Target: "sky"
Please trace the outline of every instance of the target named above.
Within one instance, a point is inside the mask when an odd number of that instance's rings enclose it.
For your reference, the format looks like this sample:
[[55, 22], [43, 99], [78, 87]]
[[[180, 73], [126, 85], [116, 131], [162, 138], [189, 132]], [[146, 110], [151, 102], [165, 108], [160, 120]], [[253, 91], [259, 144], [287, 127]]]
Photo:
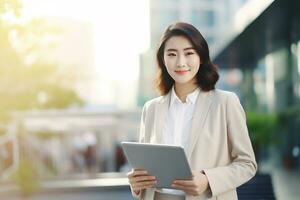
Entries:
[[[96, 95], [89, 97], [90, 102], [96, 104], [117, 104], [123, 106], [134, 106], [136, 98], [136, 87], [139, 74], [139, 57], [140, 53], [144, 52], [148, 49], [150, 41], [149, 18], [149, 0], [112, 0], [108, 1], [82, 0], [71, 1], [67, 0], [22, 0], [23, 4], [23, 12], [24, 16], [30, 18], [47, 16], [60, 17], [83, 21], [92, 22], [94, 29], [94, 63], [96, 71], [97, 80], [94, 87]], [[125, 94], [118, 94], [123, 92]]]

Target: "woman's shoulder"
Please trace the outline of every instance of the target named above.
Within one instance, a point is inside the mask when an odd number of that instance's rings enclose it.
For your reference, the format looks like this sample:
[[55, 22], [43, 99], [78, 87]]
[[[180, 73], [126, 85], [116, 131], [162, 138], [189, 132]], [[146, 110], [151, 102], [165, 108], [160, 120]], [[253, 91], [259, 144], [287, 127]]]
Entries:
[[238, 100], [239, 102], [239, 98], [236, 93], [229, 91], [219, 89], [215, 89], [214, 92], [217, 99], [223, 102], [227, 102], [229, 100]]
[[156, 105], [157, 104], [162, 102], [163, 100], [164, 102], [165, 96], [160, 96], [149, 100], [145, 102], [144, 107], [148, 108]]

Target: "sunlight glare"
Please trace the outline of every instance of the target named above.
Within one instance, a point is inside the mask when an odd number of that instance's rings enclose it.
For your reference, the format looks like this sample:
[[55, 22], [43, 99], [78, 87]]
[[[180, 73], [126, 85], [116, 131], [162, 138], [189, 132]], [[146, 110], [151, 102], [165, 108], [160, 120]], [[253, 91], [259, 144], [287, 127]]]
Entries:
[[[139, 77], [139, 56], [149, 48], [150, 39], [149, 14], [149, 0], [130, 0], [124, 1], [120, 0], [110, 1], [78, 0], [79, 1], [57, 0], [46, 1], [34, 0], [23, 0], [24, 6], [24, 14], [26, 18], [39, 17], [58, 17], [72, 19], [80, 21], [85, 21], [92, 22], [94, 32], [93, 36], [94, 68], [96, 82], [94, 84], [98, 94], [101, 94], [101, 100], [108, 102], [115, 97], [116, 91], [111, 91], [114, 87], [118, 90], [123, 90], [125, 86], [136, 85]], [[129, 91], [130, 95], [135, 95], [136, 92]], [[76, 40], [73, 47], [76, 48]], [[137, 88], [129, 88], [132, 90]]]

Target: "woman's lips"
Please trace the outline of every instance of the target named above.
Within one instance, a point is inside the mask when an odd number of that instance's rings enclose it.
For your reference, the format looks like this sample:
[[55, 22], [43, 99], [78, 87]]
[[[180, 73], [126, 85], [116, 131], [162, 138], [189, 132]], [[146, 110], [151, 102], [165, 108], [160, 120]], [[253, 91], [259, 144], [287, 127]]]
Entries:
[[184, 74], [190, 71], [191, 70], [176, 70], [174, 71], [178, 74]]

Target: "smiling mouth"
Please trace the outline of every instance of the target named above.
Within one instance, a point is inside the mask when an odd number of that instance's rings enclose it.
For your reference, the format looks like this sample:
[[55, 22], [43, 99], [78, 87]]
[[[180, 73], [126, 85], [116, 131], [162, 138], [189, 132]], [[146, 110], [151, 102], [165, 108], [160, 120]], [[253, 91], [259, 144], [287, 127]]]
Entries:
[[183, 74], [189, 72], [191, 70], [176, 70], [175, 72], [179, 74]]

